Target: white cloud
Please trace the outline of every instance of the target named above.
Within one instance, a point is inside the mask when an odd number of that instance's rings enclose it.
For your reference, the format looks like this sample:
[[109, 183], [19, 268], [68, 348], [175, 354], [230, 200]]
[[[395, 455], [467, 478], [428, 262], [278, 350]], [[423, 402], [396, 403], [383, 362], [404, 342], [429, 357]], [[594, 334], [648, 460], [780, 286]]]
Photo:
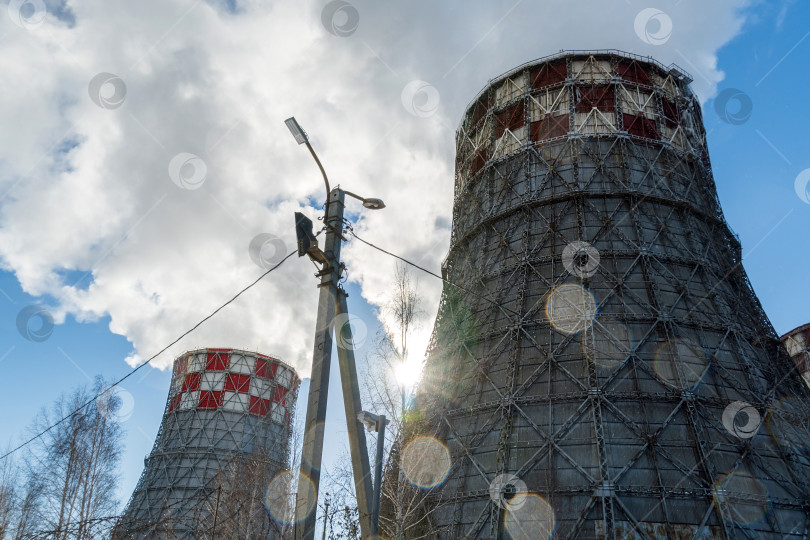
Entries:
[[[353, 1], [360, 19], [357, 30], [347, 37], [333, 36], [322, 26], [321, 11], [326, 2], [242, 2], [232, 14], [226, 2], [151, 0], [113, 4], [97, 0], [68, 3], [75, 25], [49, 16], [43, 24], [28, 31], [4, 21], [0, 116], [0, 197], [0, 255], [4, 268], [14, 272], [28, 293], [55, 297], [57, 321], [69, 312], [89, 321], [109, 313], [111, 331], [127, 336], [136, 351], [130, 362], [150, 356], [263, 271], [249, 258], [248, 243], [260, 232], [274, 233], [294, 249], [293, 212], [306, 205], [307, 197], [323, 198], [322, 181], [306, 150], [296, 146], [282, 122], [293, 113], [310, 133], [333, 182], [361, 194], [383, 198], [389, 207], [372, 213], [350, 203], [348, 209], [358, 217], [357, 234], [437, 271], [448, 246], [452, 199], [454, 130], [466, 105], [489, 79], [521, 63], [563, 49], [615, 48], [652, 56], [665, 63], [675, 62], [694, 75], [696, 90], [704, 101], [723, 77], [716, 65], [716, 51], [740, 30], [743, 1], [712, 3], [684, 0], [676, 6], [660, 3], [674, 25], [665, 45], [647, 45], [633, 32], [636, 14], [650, 5], [638, 2], [564, 1], [467, 3]], [[307, 374], [317, 293], [310, 262], [295, 258], [160, 359], [156, 366], [167, 366], [175, 352], [195, 346], [237, 346], [278, 353]], [[344, 250], [350, 278], [361, 283], [364, 297], [374, 305], [384, 303], [395, 261], [354, 242]], [[101, 71], [118, 75], [126, 83], [126, 99], [119, 109], [101, 109], [88, 97], [88, 82]], [[181, 151], [202, 157], [208, 173], [200, 189], [182, 190], [169, 179], [168, 164]], [[440, 97], [436, 113], [424, 118], [409, 113], [402, 104], [402, 90], [414, 79], [434, 85]], [[442, 285], [433, 277], [419, 277], [427, 315], [412, 351], [425, 347]], [[75, 275], [92, 273], [74, 287]], [[313, 218], [321, 211], [307, 208]]]

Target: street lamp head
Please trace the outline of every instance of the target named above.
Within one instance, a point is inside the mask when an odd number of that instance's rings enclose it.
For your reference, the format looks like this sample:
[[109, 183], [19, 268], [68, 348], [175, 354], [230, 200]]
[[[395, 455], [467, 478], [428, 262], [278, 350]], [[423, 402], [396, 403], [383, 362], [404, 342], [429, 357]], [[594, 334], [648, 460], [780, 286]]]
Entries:
[[384, 420], [384, 416], [374, 414], [367, 411], [362, 411], [357, 415], [357, 419], [364, 424], [369, 432], [374, 431], [378, 431], [380, 427], [380, 423]]
[[285, 123], [299, 145], [304, 144], [308, 142], [308, 136], [301, 126], [298, 123], [294, 117], [291, 117], [287, 119], [286, 118]]
[[367, 198], [362, 200], [363, 206], [368, 209], [381, 209], [385, 208], [385, 204], [381, 199], [375, 198]]
[[385, 208], [385, 204], [381, 199], [375, 198], [364, 198], [356, 194], [346, 190], [341, 190], [345, 195], [349, 196], [358, 200], [362, 202], [363, 206], [368, 209], [380, 209]]

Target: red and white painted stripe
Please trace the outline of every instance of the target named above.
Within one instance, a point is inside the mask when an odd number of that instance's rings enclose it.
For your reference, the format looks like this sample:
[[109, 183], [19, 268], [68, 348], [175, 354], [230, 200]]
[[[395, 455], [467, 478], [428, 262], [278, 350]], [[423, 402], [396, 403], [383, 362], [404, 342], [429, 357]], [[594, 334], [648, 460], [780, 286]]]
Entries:
[[288, 392], [294, 394], [301, 380], [293, 370], [278, 360], [261, 354], [233, 349], [204, 349], [189, 352], [175, 360], [168, 412], [188, 410], [212, 410], [217, 409], [260, 416], [270, 415], [273, 421], [279, 423], [289, 423], [293, 403], [288, 403]]

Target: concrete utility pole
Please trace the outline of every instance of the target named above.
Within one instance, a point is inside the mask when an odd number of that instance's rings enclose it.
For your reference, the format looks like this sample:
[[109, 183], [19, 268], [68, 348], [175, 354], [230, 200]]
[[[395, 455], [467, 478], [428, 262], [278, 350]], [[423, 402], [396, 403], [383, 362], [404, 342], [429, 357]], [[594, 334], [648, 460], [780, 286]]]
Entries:
[[[385, 207], [380, 199], [365, 199], [338, 187], [330, 190], [326, 174], [306, 135], [294, 118], [285, 121], [299, 144], [306, 144], [322, 173], [328, 190], [325, 223], [326, 228], [324, 249], [320, 250], [311, 229], [311, 222], [303, 216], [295, 216], [299, 246], [299, 256], [306, 254], [322, 267], [318, 275], [321, 280], [312, 368], [305, 423], [305, 433], [302, 447], [301, 474], [312, 481], [315, 490], [299, 490], [295, 502], [295, 540], [314, 540], [320, 475], [323, 452], [324, 426], [326, 415], [333, 332], [341, 332], [337, 348], [358, 510], [362, 539], [371, 536], [371, 508], [372, 486], [365, 434], [357, 415], [362, 411], [351, 331], [348, 320], [347, 294], [339, 284], [344, 266], [340, 260], [341, 242], [345, 240], [343, 236], [343, 219], [345, 194], [361, 200], [366, 208], [376, 209]], [[345, 315], [345, 322], [338, 328], [334, 328], [335, 315]]]

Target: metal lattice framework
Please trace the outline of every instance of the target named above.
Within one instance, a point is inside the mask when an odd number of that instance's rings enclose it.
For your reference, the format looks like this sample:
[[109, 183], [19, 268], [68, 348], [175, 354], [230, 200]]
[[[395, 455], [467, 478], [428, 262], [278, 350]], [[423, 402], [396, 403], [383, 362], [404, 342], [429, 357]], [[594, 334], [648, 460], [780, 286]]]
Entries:
[[795, 329], [780, 338], [784, 343], [789, 354], [793, 361], [796, 368], [802, 375], [809, 388], [810, 386], [810, 324], [806, 324]]
[[211, 535], [213, 516], [219, 498], [218, 530], [223, 534], [232, 529], [237, 530], [243, 538], [272, 537], [276, 527], [267, 514], [263, 502], [264, 490], [275, 474], [287, 468], [292, 416], [300, 379], [294, 369], [275, 358], [241, 349], [208, 349], [191, 350], [176, 359], [164, 416], [151, 453], [145, 460], [145, 468], [114, 534], [115, 538], [194, 538], [203, 533]]
[[[452, 285], [445, 288], [417, 401], [430, 433], [449, 448], [453, 464], [446, 481], [427, 495], [431, 538], [543, 538], [544, 527], [553, 527], [555, 538], [807, 538], [810, 514], [809, 395], [761, 307], [743, 270], [740, 243], [724, 220], [716, 194], [699, 104], [689, 88], [690, 78], [681, 69], [618, 51], [565, 52], [524, 65], [494, 80], [471, 104], [458, 131], [452, 244], [442, 272]], [[547, 503], [511, 507], [492, 493], [493, 480], [513, 474], [513, 491], [523, 484]]]

